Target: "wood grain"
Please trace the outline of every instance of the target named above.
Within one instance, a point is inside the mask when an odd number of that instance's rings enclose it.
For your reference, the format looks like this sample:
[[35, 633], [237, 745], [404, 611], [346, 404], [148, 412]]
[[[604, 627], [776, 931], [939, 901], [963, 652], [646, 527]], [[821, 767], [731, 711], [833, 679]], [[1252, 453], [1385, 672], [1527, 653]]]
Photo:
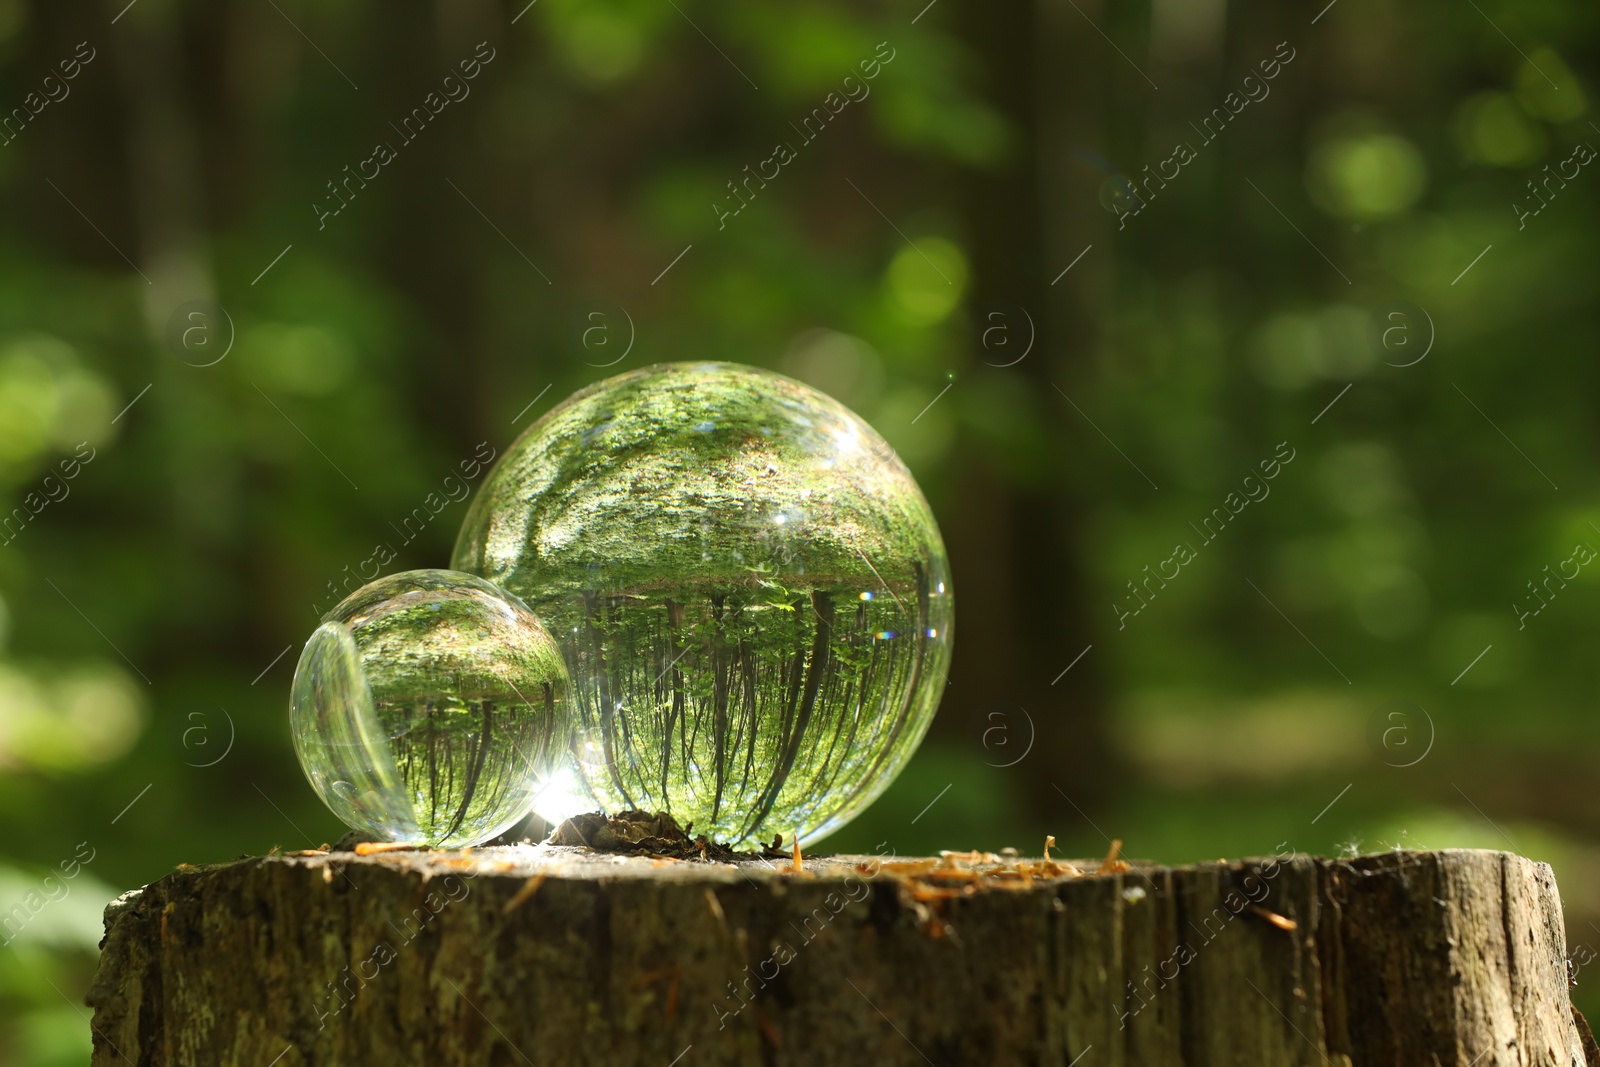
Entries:
[[1000, 884], [981, 878], [945, 901], [871, 857], [823, 857], [792, 864], [671, 862], [547, 845], [447, 853], [309, 854], [182, 869], [112, 904], [94, 988], [95, 1065], [565, 1065], [1008, 1064], [1205, 1067], [1238, 1064], [1427, 1067], [1586, 1067], [1584, 1027], [1568, 1002], [1561, 906], [1550, 868], [1512, 854], [1481, 851], [1395, 852], [1341, 861], [1298, 855]]

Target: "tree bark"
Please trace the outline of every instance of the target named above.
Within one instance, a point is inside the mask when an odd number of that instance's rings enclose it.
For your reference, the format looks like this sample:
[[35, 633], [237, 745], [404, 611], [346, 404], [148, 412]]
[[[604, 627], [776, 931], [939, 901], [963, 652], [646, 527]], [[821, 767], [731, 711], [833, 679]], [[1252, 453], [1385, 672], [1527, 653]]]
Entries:
[[985, 865], [941, 874], [867, 857], [812, 858], [797, 873], [788, 861], [677, 862], [546, 845], [458, 853], [302, 854], [180, 870], [108, 907], [103, 956], [92, 990], [96, 1065], [523, 1064], [834, 1064], [1331, 1065], [1586, 1066], [1584, 1027], [1569, 1005], [1561, 906], [1550, 867], [1505, 852], [1395, 852], [1345, 861], [1299, 856], [1071, 877], [973, 878]]

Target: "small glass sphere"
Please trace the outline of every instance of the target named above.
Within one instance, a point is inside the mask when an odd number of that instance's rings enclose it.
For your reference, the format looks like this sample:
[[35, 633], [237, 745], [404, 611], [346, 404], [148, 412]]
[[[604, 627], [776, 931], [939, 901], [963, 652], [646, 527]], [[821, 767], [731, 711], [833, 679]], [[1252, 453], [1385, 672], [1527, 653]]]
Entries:
[[579, 785], [603, 810], [662, 810], [729, 844], [823, 836], [859, 813], [896, 777], [924, 736], [944, 688], [951, 647], [952, 592], [946, 553], [934, 518], [911, 474], [885, 441], [846, 407], [800, 382], [749, 366], [704, 363], [659, 365], [604, 380], [572, 396], [540, 419], [506, 451], [468, 512], [452, 561], [455, 568], [483, 575], [526, 599], [560, 641], [573, 679]]
[[521, 600], [472, 575], [440, 570], [417, 570], [384, 577], [356, 591], [326, 614], [301, 654], [292, 688], [291, 729], [300, 764], [323, 801], [345, 824], [378, 840], [461, 848], [493, 838], [527, 815], [570, 751], [569, 679], [557, 645]]

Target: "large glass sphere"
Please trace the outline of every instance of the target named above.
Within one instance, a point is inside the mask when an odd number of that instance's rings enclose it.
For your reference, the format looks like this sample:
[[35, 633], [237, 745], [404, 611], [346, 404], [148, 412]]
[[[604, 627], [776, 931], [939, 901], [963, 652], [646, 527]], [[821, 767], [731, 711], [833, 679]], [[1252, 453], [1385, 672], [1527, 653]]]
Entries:
[[291, 730], [302, 767], [326, 805], [347, 825], [376, 839], [459, 848], [493, 838], [525, 816], [568, 755], [572, 734], [568, 677], [559, 649], [540, 622], [519, 599], [472, 575], [434, 569], [390, 575], [363, 587], [329, 611], [301, 653], [292, 689]]
[[821, 836], [844, 824], [887, 787], [919, 745], [944, 689], [951, 644], [952, 594], [946, 554], [930, 509], [908, 470], [878, 433], [841, 404], [799, 382], [760, 369], [721, 363], [659, 365], [602, 381], [570, 397], [529, 428], [500, 459], [469, 510], [453, 556], [454, 567], [483, 575], [527, 600], [561, 643], [573, 680], [581, 786], [602, 809], [662, 810], [727, 844]]

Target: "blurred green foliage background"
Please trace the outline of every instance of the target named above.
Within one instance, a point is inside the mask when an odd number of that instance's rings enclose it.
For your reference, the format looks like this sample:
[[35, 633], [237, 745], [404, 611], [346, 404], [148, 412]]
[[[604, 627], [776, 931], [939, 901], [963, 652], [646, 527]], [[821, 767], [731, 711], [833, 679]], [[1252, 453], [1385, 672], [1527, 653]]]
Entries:
[[[1600, 795], [1593, 787], [1600, 570], [1580, 561], [1600, 545], [1594, 364], [1597, 192], [1593, 96], [1600, 9], [1566, 2], [1228, 4], [1227, 0], [721, 5], [653, 0], [145, 1], [0, 3], [0, 384], [0, 788], [0, 921], [0, 1004], [0, 1064], [82, 1063], [89, 1046], [85, 1008], [104, 903], [176, 866], [321, 843], [342, 832], [302, 779], [286, 731], [286, 696], [299, 646], [382, 541], [400, 548], [387, 570], [444, 565], [466, 505], [449, 503], [407, 544], [396, 529], [484, 441], [497, 450], [565, 393], [617, 371], [666, 360], [718, 358], [778, 368], [826, 390], [864, 414], [915, 470], [943, 525], [957, 582], [957, 654], [940, 718], [907, 773], [828, 849], [1038, 848], [1048, 832], [1069, 852], [1185, 862], [1227, 855], [1461, 846], [1514, 849], [1555, 865], [1574, 949], [1600, 945]], [[795, 153], [774, 178], [750, 181], [781, 141]], [[1597, 1011], [1600, 980], [1579, 969], [1575, 997]], [[1282, 444], [1294, 455], [1267, 483], [1258, 474]]]

